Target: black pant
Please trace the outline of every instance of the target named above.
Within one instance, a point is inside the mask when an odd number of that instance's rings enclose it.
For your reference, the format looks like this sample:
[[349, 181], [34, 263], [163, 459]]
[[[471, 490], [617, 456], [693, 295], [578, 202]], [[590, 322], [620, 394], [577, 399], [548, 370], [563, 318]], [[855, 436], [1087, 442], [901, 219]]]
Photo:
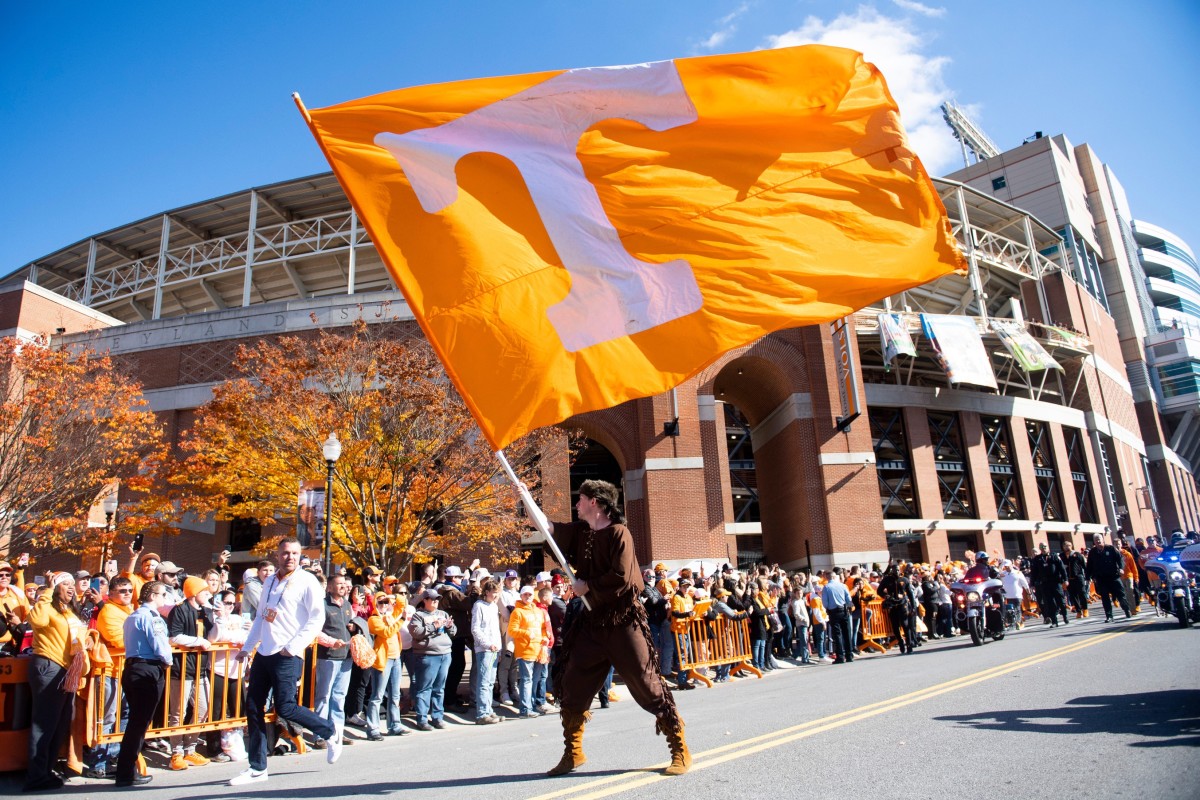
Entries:
[[140, 662], [126, 662], [121, 679], [125, 699], [129, 709], [124, 733], [121, 742], [115, 778], [120, 781], [129, 781], [134, 778], [137, 759], [142, 748], [146, 732], [150, 726], [163, 695], [165, 675], [165, 665]]
[[915, 643], [914, 628], [910, 625], [912, 617], [909, 610], [906, 606], [901, 605], [889, 609], [888, 613], [899, 642], [901, 653], [912, 652]]
[[453, 638], [451, 648], [451, 659], [444, 687], [445, 705], [453, 705], [459, 702], [458, 691], [466, 666], [466, 654], [468, 647], [468, 641], [466, 637], [460, 636]]
[[1130, 611], [1126, 598], [1124, 588], [1117, 577], [1103, 578], [1097, 577], [1093, 579], [1097, 592], [1100, 596], [1104, 609], [1106, 619], [1111, 618], [1113, 613], [1112, 599], [1115, 595], [1122, 610], [1128, 615]]
[[62, 691], [61, 684], [67, 670], [50, 659], [35, 654], [29, 666], [28, 681], [31, 692], [31, 726], [28, 751], [29, 755], [26, 785], [31, 786], [49, 778], [63, 741], [69, 731], [74, 708], [75, 694]]
[[1070, 602], [1077, 614], [1082, 614], [1088, 607], [1088, 595], [1086, 587], [1086, 581], [1081, 578], [1070, 578], [1068, 582], [1068, 594]]
[[829, 618], [829, 629], [832, 637], [837, 660], [853, 661], [853, 655], [851, 647], [850, 615], [843, 609], [833, 609], [828, 612]]
[[255, 658], [249, 671], [246, 704], [248, 723], [248, 737], [249, 765], [256, 771], [266, 770], [269, 749], [267, 724], [264, 719], [268, 696], [272, 695], [277, 718], [303, 726], [325, 740], [332, 739], [336, 732], [333, 725], [297, 703], [297, 683], [300, 679], [304, 663], [301, 657], [276, 653], [268, 655], [259, 654]]
[[1038, 587], [1039, 608], [1044, 618], [1052, 622], [1056, 621], [1058, 614], [1062, 616], [1065, 622], [1068, 617], [1067, 607], [1061, 585], [1056, 582]]

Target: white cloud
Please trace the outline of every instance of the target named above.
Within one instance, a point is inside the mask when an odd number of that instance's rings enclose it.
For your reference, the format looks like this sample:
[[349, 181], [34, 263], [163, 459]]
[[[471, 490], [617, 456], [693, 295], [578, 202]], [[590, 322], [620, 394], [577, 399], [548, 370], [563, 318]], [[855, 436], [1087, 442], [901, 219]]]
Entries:
[[942, 7], [933, 7], [927, 6], [915, 0], [891, 0], [894, 4], [904, 10], [930, 17], [940, 17], [945, 14], [946, 9]]
[[816, 17], [808, 17], [799, 28], [767, 39], [770, 47], [783, 47], [814, 43], [852, 48], [859, 51], [882, 72], [897, 103], [911, 144], [931, 174], [939, 175], [962, 167], [961, 149], [943, 120], [940, 105], [953, 95], [944, 82], [942, 72], [949, 58], [926, 54], [924, 50], [929, 36], [907, 19], [890, 18], [869, 7], [863, 7], [851, 14], [843, 14], [828, 22]]
[[717, 20], [717, 30], [697, 45], [698, 49], [711, 51], [725, 43], [737, 30], [737, 21], [750, 7], [749, 0], [743, 2], [730, 12]]

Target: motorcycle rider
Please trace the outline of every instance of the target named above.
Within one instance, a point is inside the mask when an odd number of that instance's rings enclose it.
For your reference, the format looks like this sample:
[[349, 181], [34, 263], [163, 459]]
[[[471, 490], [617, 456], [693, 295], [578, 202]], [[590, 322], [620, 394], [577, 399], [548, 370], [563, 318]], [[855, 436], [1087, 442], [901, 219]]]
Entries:
[[963, 580], [965, 582], [979, 582], [989, 580], [998, 576], [997, 570], [989, 565], [989, 555], [985, 552], [981, 551], [975, 554], [975, 565], [966, 571]]

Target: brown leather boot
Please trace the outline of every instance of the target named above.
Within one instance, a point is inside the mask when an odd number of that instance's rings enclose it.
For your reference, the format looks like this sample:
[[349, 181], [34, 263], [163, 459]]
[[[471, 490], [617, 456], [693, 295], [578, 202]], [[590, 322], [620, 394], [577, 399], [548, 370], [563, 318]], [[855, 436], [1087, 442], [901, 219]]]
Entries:
[[547, 772], [547, 776], [556, 776], [570, 773], [587, 761], [582, 749], [582, 742], [585, 724], [590, 717], [590, 713], [586, 711], [579, 712], [570, 711], [564, 708], [559, 714], [563, 725], [565, 748], [563, 756], [556, 766]]
[[692, 758], [684, 736], [684, 726], [681, 719], [677, 727], [664, 729], [667, 738], [672, 759], [671, 764], [664, 770], [664, 774], [671, 775], [681, 775], [687, 773], [692, 763]]

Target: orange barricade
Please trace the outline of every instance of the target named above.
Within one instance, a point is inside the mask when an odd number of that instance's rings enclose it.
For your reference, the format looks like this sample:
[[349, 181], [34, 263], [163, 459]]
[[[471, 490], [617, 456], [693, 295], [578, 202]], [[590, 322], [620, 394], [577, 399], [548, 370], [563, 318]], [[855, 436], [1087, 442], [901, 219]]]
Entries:
[[892, 645], [892, 641], [896, 638], [889, 614], [884, 611], [882, 598], [877, 598], [865, 604], [863, 608], [862, 635], [864, 649], [873, 649], [883, 653]]
[[[166, 671], [164, 694], [146, 735], [146, 740], [190, 733], [194, 734], [243, 728], [247, 723], [243, 702], [246, 676], [251, 660], [239, 664], [235, 657], [241, 645], [223, 643], [213, 645], [205, 652], [172, 646], [173, 653], [198, 654], [201, 659], [208, 656], [209, 666], [200, 668], [208, 681], [187, 681], [170, 665]], [[77, 771], [81, 770], [83, 749], [101, 744], [120, 743], [123, 696], [120, 680], [125, 660], [124, 655], [113, 654], [116, 717], [113, 732], [103, 733], [107, 686], [103, 677], [94, 677], [78, 696], [74, 729], [81, 734], [71, 736], [67, 766]], [[297, 696], [299, 703], [312, 709], [316, 662], [315, 644], [310, 647], [309, 669], [302, 673]], [[171, 707], [186, 708], [189, 703], [195, 708], [207, 707], [206, 719], [197, 720], [194, 713], [173, 726], [168, 724]], [[307, 749], [302, 739], [287, 735], [300, 753]], [[274, 713], [265, 715], [268, 722], [274, 721]]]
[[31, 721], [31, 696], [27, 676], [31, 658], [26, 657], [0, 658], [0, 773], [26, 769], [28, 757], [28, 743]]
[[[701, 668], [732, 665], [731, 673], [749, 672], [761, 678], [761, 671], [749, 664], [752, 656], [749, 633], [748, 619], [732, 620], [722, 615], [711, 621], [694, 617], [688, 620], [686, 632], [673, 632], [678, 668], [682, 671], [686, 670], [690, 678], [711, 687], [713, 683], [708, 676], [697, 671]], [[688, 646], [684, 645], [686, 635]]]

